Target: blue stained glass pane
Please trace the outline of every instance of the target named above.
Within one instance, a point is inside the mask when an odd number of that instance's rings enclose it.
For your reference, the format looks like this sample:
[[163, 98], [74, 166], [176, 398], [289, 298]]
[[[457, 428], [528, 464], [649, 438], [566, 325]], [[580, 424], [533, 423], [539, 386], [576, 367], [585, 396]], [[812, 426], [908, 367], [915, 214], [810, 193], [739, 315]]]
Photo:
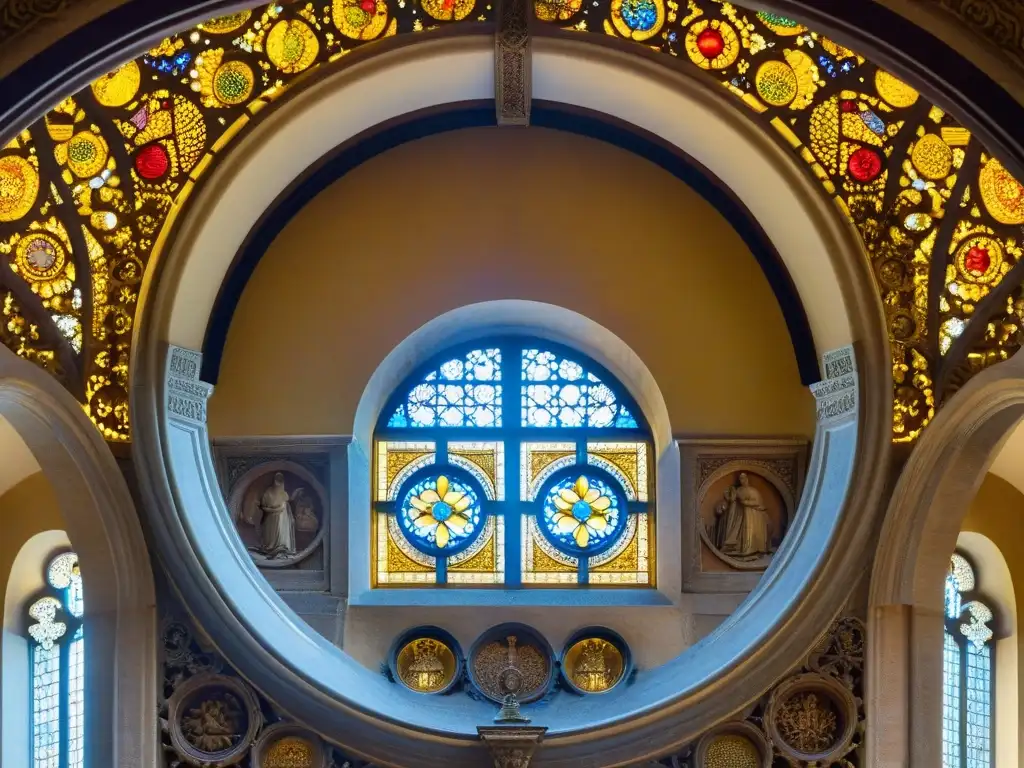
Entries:
[[83, 628], [79, 627], [69, 648], [68, 661], [68, 768], [81, 768], [84, 764], [85, 715], [84, 710], [84, 641]]
[[482, 514], [479, 496], [471, 486], [444, 476], [426, 478], [412, 486], [403, 498], [401, 521], [403, 529], [414, 546], [429, 554], [453, 550], [471, 539], [481, 525]]
[[967, 768], [991, 768], [992, 762], [991, 748], [992, 734], [991, 669], [991, 654], [989, 645], [977, 645], [968, 642], [966, 649], [966, 764]]
[[429, 373], [406, 394], [405, 401], [390, 418], [388, 426], [396, 428], [465, 427], [500, 427], [502, 399], [501, 370], [501, 351], [496, 348], [474, 350], [463, 356], [446, 361]]
[[555, 353], [538, 349], [525, 349], [522, 358], [522, 381], [526, 383], [522, 391], [522, 425], [528, 427], [580, 427], [603, 428], [617, 426], [634, 429], [637, 425], [631, 414], [619, 404], [615, 393], [596, 376], [586, 370], [578, 363]]
[[47, 649], [37, 646], [32, 649], [33, 693], [32, 729], [33, 747], [33, 768], [58, 768], [60, 759], [60, 646], [56, 644]]
[[574, 555], [597, 548], [618, 535], [627, 518], [620, 513], [619, 496], [609, 485], [599, 478], [586, 475], [576, 477], [567, 477], [554, 485], [545, 497], [543, 522], [551, 537], [561, 549]]
[[947, 631], [944, 635], [943, 666], [943, 713], [942, 728], [943, 742], [942, 746], [943, 768], [963, 768], [960, 761], [960, 709], [961, 705], [960, 674], [961, 665], [960, 660], [961, 649], [953, 637]]

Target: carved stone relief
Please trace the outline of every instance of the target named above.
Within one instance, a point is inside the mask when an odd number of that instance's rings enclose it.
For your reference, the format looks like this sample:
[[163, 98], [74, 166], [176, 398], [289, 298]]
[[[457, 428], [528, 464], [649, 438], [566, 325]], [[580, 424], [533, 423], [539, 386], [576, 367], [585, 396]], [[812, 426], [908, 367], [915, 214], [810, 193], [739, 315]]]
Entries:
[[683, 589], [695, 592], [742, 592], [751, 590], [771, 561], [793, 522], [802, 488], [807, 449], [806, 442], [791, 440], [732, 439], [728, 440], [683, 440], [679, 441], [683, 483]]

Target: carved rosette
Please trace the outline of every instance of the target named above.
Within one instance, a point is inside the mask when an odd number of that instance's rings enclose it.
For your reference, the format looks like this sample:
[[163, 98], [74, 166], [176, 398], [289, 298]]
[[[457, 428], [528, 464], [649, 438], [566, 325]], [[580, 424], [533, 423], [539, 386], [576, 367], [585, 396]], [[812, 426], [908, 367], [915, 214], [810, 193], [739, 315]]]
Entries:
[[168, 703], [168, 725], [172, 747], [184, 761], [199, 768], [222, 768], [236, 763], [248, 752], [263, 724], [263, 717], [257, 696], [248, 685], [238, 678], [214, 674], [201, 674], [184, 682], [175, 690]]
[[764, 713], [764, 725], [770, 739], [780, 756], [792, 764], [817, 763], [828, 765], [840, 759], [851, 751], [858, 724], [859, 704], [849, 689], [833, 677], [814, 673], [806, 673], [787, 679], [772, 691]]

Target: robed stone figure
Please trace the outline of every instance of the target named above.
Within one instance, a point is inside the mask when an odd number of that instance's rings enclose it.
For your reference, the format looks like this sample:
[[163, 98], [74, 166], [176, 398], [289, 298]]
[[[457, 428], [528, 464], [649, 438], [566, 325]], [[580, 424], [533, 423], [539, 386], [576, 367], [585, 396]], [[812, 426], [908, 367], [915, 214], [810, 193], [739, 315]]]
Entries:
[[726, 487], [723, 501], [716, 506], [712, 540], [716, 548], [724, 555], [739, 559], [755, 559], [772, 552], [771, 530], [772, 526], [760, 492], [750, 484], [746, 473], [739, 473], [739, 485]]
[[259, 526], [260, 538], [259, 545], [253, 549], [268, 559], [287, 557], [296, 554], [295, 519], [292, 508], [292, 497], [286, 489], [283, 472], [276, 472], [272, 484], [263, 492], [258, 501], [256, 510], [251, 510], [247, 516], [252, 524]]

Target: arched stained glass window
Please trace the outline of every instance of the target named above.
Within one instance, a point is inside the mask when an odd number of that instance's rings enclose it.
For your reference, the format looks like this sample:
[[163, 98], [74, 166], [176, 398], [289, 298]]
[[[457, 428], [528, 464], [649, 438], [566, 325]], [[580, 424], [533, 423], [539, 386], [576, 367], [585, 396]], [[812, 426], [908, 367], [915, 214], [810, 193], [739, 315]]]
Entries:
[[992, 686], [994, 664], [992, 643], [993, 631], [989, 625], [995, 619], [992, 610], [974, 595], [976, 586], [974, 569], [963, 555], [953, 554], [945, 583], [945, 625], [943, 663], [943, 768], [991, 768], [993, 764], [993, 709]]
[[650, 431], [633, 399], [608, 371], [578, 352], [533, 338], [500, 338], [450, 350], [411, 375], [396, 391], [385, 408], [375, 434], [374, 586], [503, 585], [510, 587], [574, 585], [653, 586], [654, 540]]
[[84, 632], [82, 622], [84, 610], [82, 582], [77, 557], [72, 551], [55, 556], [46, 569], [47, 591], [28, 608], [29, 623], [31, 684], [32, 688], [31, 749], [33, 768], [81, 768], [84, 762]]

